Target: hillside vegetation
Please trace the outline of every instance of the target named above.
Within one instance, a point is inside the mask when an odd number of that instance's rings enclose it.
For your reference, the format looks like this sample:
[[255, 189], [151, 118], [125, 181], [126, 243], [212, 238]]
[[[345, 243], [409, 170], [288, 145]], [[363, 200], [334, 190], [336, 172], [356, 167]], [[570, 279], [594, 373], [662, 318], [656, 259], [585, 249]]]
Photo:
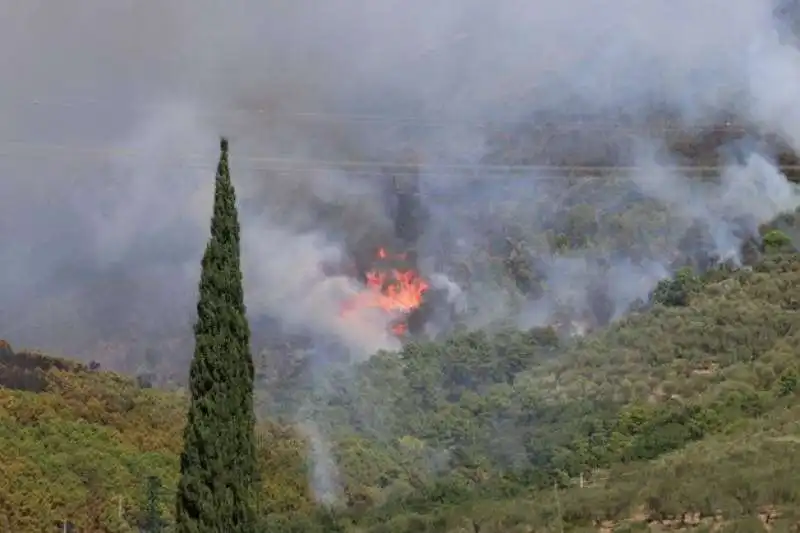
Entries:
[[[750, 269], [714, 269], [699, 277], [686, 270], [658, 286], [651, 306], [585, 338], [564, 341], [551, 328], [526, 331], [466, 332], [439, 343], [409, 343], [400, 354], [380, 354], [356, 369], [316, 403], [311, 416], [330, 439], [345, 507], [321, 521], [314, 511], [305, 461], [309, 447], [296, 431], [265, 422], [260, 456], [265, 476], [263, 510], [273, 530], [302, 531], [448, 532], [555, 531], [593, 531], [614, 526], [632, 531], [649, 521], [652, 527], [726, 528], [731, 531], [758, 531], [766, 521], [773, 531], [791, 531], [800, 492], [791, 474], [800, 461], [797, 391], [800, 369], [796, 348], [800, 331], [800, 256], [785, 251], [785, 241]], [[147, 477], [157, 476], [164, 488], [158, 499], [165, 519], [171, 512], [186, 400], [184, 394], [143, 388], [125, 377], [35, 353], [14, 353], [6, 346], [0, 368], [0, 531], [45, 531], [67, 518], [81, 531], [128, 531], [145, 518]], [[289, 396], [276, 385], [271, 394]]]
[[[794, 506], [797, 495], [788, 466], [796, 455], [793, 416], [798, 375], [797, 345], [800, 263], [796, 255], [777, 254], [748, 270], [710, 272], [701, 278], [683, 276], [662, 286], [662, 294], [687, 293], [678, 306], [659, 305], [566, 347], [545, 332], [461, 335], [442, 345], [409, 345], [399, 357], [387, 354], [373, 359], [363, 371], [361, 385], [351, 394], [342, 391], [329, 402], [327, 419], [335, 419], [330, 432], [339, 434], [339, 454], [354, 506], [361, 500], [384, 503], [365, 518], [380, 531], [447, 531], [442, 522], [449, 515], [462, 518], [485, 503], [480, 531], [509, 531], [497, 499], [515, 503], [520, 524], [533, 523], [556, 530], [558, 514], [552, 504], [554, 487], [564, 490], [562, 518], [571, 525], [592, 527], [595, 522], [641, 515], [652, 520], [675, 519], [685, 512], [712, 518], [719, 510], [727, 520], [757, 514], [761, 505]], [[439, 475], [432, 476], [431, 461], [444, 450], [447, 460]], [[347, 425], [346, 412], [362, 413], [348, 438], [341, 429]], [[574, 488], [582, 476], [592, 489]], [[377, 525], [389, 520], [397, 524], [392, 530]], [[375, 424], [364, 427], [371, 413]]]
[[[546, 225], [524, 218], [524, 206], [506, 207], [508, 223], [494, 229], [483, 253], [455, 259], [472, 278], [511, 280], [517, 293], [537, 297], [550, 290], [534, 259], [541, 248], [556, 256], [613, 260], [614, 249], [642, 259], [665, 257], [682, 231], [676, 277], [661, 282], [646, 301], [638, 301], [624, 318], [607, 326], [609, 295], [599, 291], [588, 335], [574, 337], [563, 327], [518, 330], [499, 323], [482, 331], [460, 331], [442, 339], [409, 342], [400, 353], [380, 353], [360, 365], [327, 368], [324, 379], [308, 379], [307, 361], [289, 349], [268, 352], [259, 360], [261, 431], [259, 454], [263, 478], [261, 513], [269, 531], [452, 532], [559, 531], [638, 527], [648, 521], [661, 527], [723, 527], [750, 531], [766, 520], [774, 531], [793, 525], [798, 492], [791, 478], [797, 455], [796, 399], [800, 370], [796, 347], [800, 338], [800, 256], [796, 252], [798, 213], [783, 216], [761, 229], [761, 238], [744, 241], [744, 268], [734, 268], [702, 253], [710, 229], [677, 224], [657, 202], [636, 199], [620, 214], [613, 207], [633, 192], [628, 185], [577, 181]], [[170, 523], [187, 400], [185, 392], [150, 389], [147, 379], [135, 380], [97, 368], [23, 350], [15, 353], [5, 343], [0, 352], [0, 531], [47, 531], [67, 521], [79, 532], [129, 532], [157, 516]], [[314, 490], [330, 490], [340, 503], [333, 514], [314, 505]], [[586, 197], [607, 199], [607, 210], [582, 203]], [[567, 319], [576, 319], [575, 310], [565, 309]]]
[[[791, 504], [796, 496], [789, 476], [749, 477], [761, 467], [774, 474], [791, 459], [792, 438], [779, 442], [752, 440], [747, 420], [762, 421], [775, 435], [792, 436], [765, 422], [774, 417], [783, 420], [784, 410], [793, 406], [797, 372], [795, 349], [798, 321], [792, 300], [799, 293], [781, 290], [797, 285], [797, 263], [782, 257], [772, 265], [788, 271], [776, 277], [774, 269], [743, 273], [711, 283], [685, 308], [657, 308], [567, 350], [555, 360], [543, 360], [515, 376], [513, 386], [493, 383], [480, 392], [467, 392], [437, 409], [440, 430], [433, 433], [437, 442], [456, 447], [457, 467], [451, 478], [456, 487], [481, 471], [499, 473], [482, 482], [494, 495], [528, 491], [532, 487], [573, 486], [582, 474], [588, 481], [606, 469], [633, 472], [639, 483], [614, 498], [612, 492], [575, 492], [565, 499], [595, 497], [574, 512], [565, 510], [573, 523], [624, 518], [643, 506], [648, 517], [659, 518], [701, 507], [707, 517], [719, 508], [735, 513], [737, 508], [728, 501], [745, 485], [750, 492], [738, 495], [745, 511], [760, 503]], [[654, 460], [657, 465], [666, 455], [708, 438], [705, 454], [677, 455], [674, 463], [729, 459], [737, 468], [724, 464], [711, 475], [707, 470], [713, 464], [676, 472], [685, 480], [694, 480], [686, 494], [677, 494], [677, 484], [660, 486], [652, 481], [667, 481], [663, 476], [650, 479], [645, 470], [636, 474], [643, 461]], [[747, 468], [744, 451], [761, 457], [754, 471]], [[506, 449], [523, 456], [521, 472]], [[729, 444], [745, 438], [749, 447], [731, 450]], [[732, 475], [742, 476], [735, 487], [723, 481]], [[467, 430], [453, 439], [454, 428]], [[768, 485], [753, 485], [757, 478]]]
[[[187, 399], [183, 394], [141, 388], [132, 380], [116, 374], [94, 370], [80, 364], [29, 352], [13, 353], [7, 344], [0, 359], [0, 531], [33, 532], [53, 530], [66, 519], [80, 532], [112, 532], [135, 531], [134, 526], [143, 522], [148, 496], [146, 488], [148, 477], [156, 476], [164, 488], [156, 498], [164, 517], [171, 516]], [[271, 474], [265, 477], [264, 490], [270, 511], [302, 510], [309, 507], [311, 500], [305, 481], [303, 442], [289, 429], [265, 423], [260, 429], [267, 446], [261, 446], [262, 467]]]

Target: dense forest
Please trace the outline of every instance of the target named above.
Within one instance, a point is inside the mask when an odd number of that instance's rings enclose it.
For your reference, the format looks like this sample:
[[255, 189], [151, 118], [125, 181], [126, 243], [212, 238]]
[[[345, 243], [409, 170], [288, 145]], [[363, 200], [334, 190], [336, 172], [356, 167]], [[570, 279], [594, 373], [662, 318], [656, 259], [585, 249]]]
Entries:
[[[267, 376], [257, 402], [264, 417], [259, 424], [259, 459], [263, 475], [263, 518], [268, 531], [365, 531], [384, 532], [627, 531], [682, 528], [729, 531], [792, 531], [799, 519], [794, 468], [799, 462], [796, 390], [800, 376], [795, 347], [799, 330], [800, 260], [792, 244], [797, 217], [787, 215], [764, 227], [753, 261], [743, 266], [718, 265], [701, 272], [689, 266], [658, 285], [648, 301], [622, 319], [583, 336], [563, 336], [554, 328], [459, 331], [442, 340], [409, 342], [400, 353], [381, 353], [354, 368], [332, 369], [333, 378], [309, 390], [283, 376]], [[27, 351], [15, 352], [5, 343], [0, 368], [0, 470], [1, 530], [46, 532], [67, 522], [76, 531], [130, 531], [170, 521], [187, 393], [165, 390], [97, 368]], [[322, 473], [305, 459], [330, 454], [329, 489], [337, 494], [332, 507], [316, 504]], [[305, 406], [304, 414], [327, 440], [324, 451], [292, 414], [291, 404]]]

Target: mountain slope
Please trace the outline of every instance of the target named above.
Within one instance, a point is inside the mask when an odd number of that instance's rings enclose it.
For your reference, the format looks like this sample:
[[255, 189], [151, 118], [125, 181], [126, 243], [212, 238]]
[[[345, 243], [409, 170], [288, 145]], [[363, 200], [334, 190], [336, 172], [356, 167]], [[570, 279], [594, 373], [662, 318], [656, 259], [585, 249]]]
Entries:
[[[346, 373], [332, 373], [328, 389], [284, 391], [274, 382], [266, 393], [308, 404], [311, 392], [318, 397], [305, 414], [317, 424], [339, 466], [329, 481], [339, 483], [344, 508], [324, 526], [314, 514], [310, 487], [304, 458], [321, 455], [291, 428], [265, 423], [261, 457], [265, 475], [265, 506], [273, 525], [291, 530], [404, 532], [533, 531], [599, 530], [606, 521], [637, 528], [630, 520], [650, 520], [660, 528], [682, 520], [701, 528], [718, 514], [718, 525], [746, 527], [779, 511], [787, 528], [798, 496], [791, 475], [800, 458], [796, 400], [800, 368], [795, 349], [800, 333], [800, 256], [777, 250], [749, 269], [716, 269], [698, 277], [686, 271], [661, 285], [654, 295], [655, 304], [587, 337], [565, 341], [549, 328], [528, 331], [464, 332], [442, 342], [411, 343], [399, 354], [380, 354]], [[183, 393], [143, 388], [125, 377], [37, 353], [15, 352], [4, 346], [0, 362], [0, 530], [41, 531], [67, 518], [82, 531], [128, 531], [144, 518], [147, 476], [157, 476], [165, 487], [160, 498], [163, 515], [169, 516], [186, 401]]]
[[[739, 439], [751, 439], [740, 427], [753, 429], [793, 407], [800, 370], [795, 350], [800, 332], [800, 257], [774, 253], [752, 269], [712, 271], [700, 278], [677, 278], [671, 290], [686, 290], [686, 306], [655, 306], [587, 338], [563, 346], [545, 330], [497, 334], [467, 333], [442, 344], [408, 345], [400, 355], [377, 356], [363, 367], [352, 390], [338, 390], [321, 410], [335, 439], [344, 480], [354, 508], [362, 502], [385, 503], [375, 514], [381, 523], [409, 512], [437, 515], [450, 504], [470, 506], [540, 490], [551, 495], [553, 485], [567, 487], [599, 470], [624, 468], [642, 471], [641, 480], [665, 458], [706, 441], [722, 461], [738, 465], [733, 472], [743, 472], [741, 453], [724, 436], [734, 431]], [[758, 463], [749, 472], [771, 472], [788, 466], [796, 457], [778, 450], [787, 443], [761, 439], [757, 454], [781, 461], [772, 470]], [[794, 496], [784, 494], [786, 478], [766, 475], [759, 502], [790, 503]], [[639, 499], [649, 515], [666, 513], [656, 499]], [[704, 474], [694, 481], [714, 493], [713, 479]], [[688, 468], [682, 476], [691, 477], [694, 471]], [[438, 460], [447, 467], [431, 467]]]
[[[177, 479], [186, 401], [183, 394], [141, 388], [132, 380], [116, 374], [96, 371], [77, 363], [29, 352], [13, 353], [7, 348], [0, 358], [0, 515], [0, 531], [48, 531], [58, 522], [69, 520], [81, 531], [127, 531], [143, 519], [141, 510], [145, 508], [147, 477], [156, 476], [164, 488], [159, 498], [164, 516], [172, 514], [173, 486]], [[278, 510], [297, 509], [311, 504], [305, 481], [304, 442], [290, 431], [274, 425], [261, 427], [264, 443], [261, 454], [262, 466], [272, 473], [264, 485], [271, 507]]]

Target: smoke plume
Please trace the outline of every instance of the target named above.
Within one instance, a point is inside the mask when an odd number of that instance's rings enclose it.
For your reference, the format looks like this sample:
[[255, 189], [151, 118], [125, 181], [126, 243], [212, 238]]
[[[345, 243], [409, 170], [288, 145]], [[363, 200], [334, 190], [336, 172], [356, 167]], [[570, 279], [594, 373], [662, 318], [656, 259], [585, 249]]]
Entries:
[[[610, 139], [589, 123], [617, 121], [640, 126], [655, 110], [684, 128], [705, 125], [733, 113], [758, 135], [775, 135], [796, 150], [800, 147], [800, 55], [764, 0], [548, 0], [535, 3], [513, 0], [495, 4], [473, 0], [336, 0], [331, 2], [171, 1], [155, 10], [139, 2], [84, 0], [81, 10], [52, 2], [0, 0], [0, 65], [6, 74], [0, 93], [0, 227], [3, 276], [0, 280], [0, 332], [16, 345], [38, 346], [132, 370], [153, 346], [178, 368], [186, 363], [200, 257], [206, 239], [217, 137], [225, 133], [232, 141], [232, 170], [242, 208], [246, 286], [250, 316], [267, 315], [360, 358], [398, 343], [386, 331], [386, 316], [340, 316], [341, 302], [359, 290], [357, 256], [394, 235], [382, 165], [395, 163], [409, 148], [419, 156], [420, 193], [429, 212], [419, 243], [420, 266], [474, 327], [510, 320], [524, 326], [551, 322], [562, 314], [573, 323], [587, 313], [611, 321], [673, 269], [676, 254], [695, 245], [719, 255], [733, 255], [759, 224], [798, 205], [797, 196], [766, 153], [749, 151], [729, 166], [718, 183], [698, 185], [662, 166], [663, 159], [649, 148], [659, 143], [643, 132], [638, 141], [615, 147], [644, 165], [633, 175], [581, 182], [546, 179], [534, 170], [507, 174], [481, 165], [516, 163], [494, 153], [498, 135], [564, 117], [589, 121], [579, 132], [548, 143], [548, 158], [573, 152], [591, 160]], [[613, 244], [600, 257], [578, 251], [555, 253], [553, 242], [534, 243], [514, 254], [535, 263], [535, 275], [546, 281], [546, 293], [524, 296], [521, 287], [474, 266], [463, 284], [457, 271], [491, 231], [502, 232], [509, 225], [552, 232], [578, 220]], [[659, 248], [598, 214], [623, 211], [634, 197], [663, 207]], [[687, 245], [686, 232], [702, 225], [711, 241]], [[538, 147], [528, 143], [518, 160]]]

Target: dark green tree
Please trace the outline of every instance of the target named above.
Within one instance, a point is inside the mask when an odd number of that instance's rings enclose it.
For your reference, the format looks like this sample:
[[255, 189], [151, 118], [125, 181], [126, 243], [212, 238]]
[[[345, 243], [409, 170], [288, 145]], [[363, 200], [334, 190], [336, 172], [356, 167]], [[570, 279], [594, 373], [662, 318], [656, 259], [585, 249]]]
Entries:
[[160, 500], [162, 487], [161, 480], [155, 476], [149, 476], [147, 479], [146, 506], [144, 516], [144, 522], [143, 533], [162, 533], [164, 530], [164, 520], [161, 515], [159, 502]]
[[792, 241], [787, 235], [779, 230], [774, 229], [767, 232], [763, 237], [763, 247], [766, 252], [778, 253], [783, 251], [790, 252], [792, 251]]
[[223, 138], [216, 176], [211, 236], [203, 256], [195, 327], [195, 349], [190, 371], [190, 387], [191, 399], [184, 435], [184, 448], [180, 461], [181, 471], [176, 504], [176, 531], [180, 533], [230, 532], [249, 533], [256, 530], [255, 501], [258, 482], [254, 427], [253, 394], [254, 369], [249, 344], [250, 332], [244, 303], [240, 262], [240, 233], [234, 188], [229, 173], [227, 140]]
[[665, 279], [659, 282], [651, 295], [651, 302], [658, 303], [667, 306], [688, 306], [691, 294], [698, 289], [700, 282], [699, 278], [695, 275], [690, 267], [684, 267], [677, 272], [673, 278], [669, 279]]

